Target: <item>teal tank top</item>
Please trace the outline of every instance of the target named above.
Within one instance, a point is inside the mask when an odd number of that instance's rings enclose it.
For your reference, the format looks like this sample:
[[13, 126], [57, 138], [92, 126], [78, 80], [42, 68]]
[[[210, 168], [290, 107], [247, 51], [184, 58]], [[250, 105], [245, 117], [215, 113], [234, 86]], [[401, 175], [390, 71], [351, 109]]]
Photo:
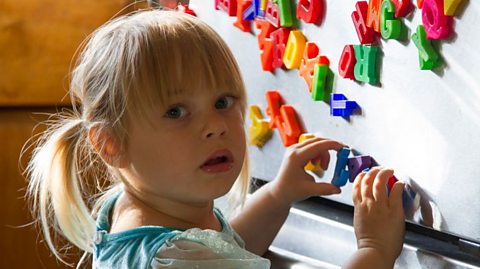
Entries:
[[[121, 192], [105, 202], [99, 211], [96, 224], [96, 235], [94, 239], [93, 268], [97, 269], [112, 268], [125, 269], [135, 268], [148, 269], [152, 268], [152, 263], [155, 258], [155, 266], [169, 264], [176, 268], [207, 268], [212, 269], [237, 268], [248, 269], [253, 268], [270, 269], [270, 261], [245, 250], [245, 244], [228, 223], [218, 208], [213, 209], [222, 226], [222, 231], [218, 232], [211, 230], [203, 230], [196, 228], [185, 230], [174, 229], [157, 226], [143, 226], [116, 233], [109, 233], [110, 228], [109, 217], [110, 213]], [[159, 249], [165, 244], [179, 239], [195, 242], [207, 247], [223, 258], [212, 260], [180, 260], [165, 258], [156, 258]]]
[[182, 232], [182, 231], [156, 226], [147, 226], [139, 227], [113, 234], [107, 233], [110, 229], [109, 214], [120, 194], [120, 193], [106, 202], [100, 210], [97, 218], [96, 233], [94, 240], [94, 247], [93, 268], [150, 268], [150, 265], [158, 249], [165, 241]]

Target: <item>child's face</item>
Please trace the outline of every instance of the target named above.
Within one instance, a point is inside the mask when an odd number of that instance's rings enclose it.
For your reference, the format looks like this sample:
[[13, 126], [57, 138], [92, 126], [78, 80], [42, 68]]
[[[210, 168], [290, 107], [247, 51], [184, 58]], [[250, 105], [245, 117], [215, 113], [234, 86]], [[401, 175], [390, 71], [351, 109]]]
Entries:
[[230, 190], [242, 168], [246, 147], [243, 116], [240, 102], [227, 91], [223, 93], [211, 92], [204, 90], [198, 90], [191, 93], [184, 93], [172, 97], [164, 111], [154, 111], [151, 118], [153, 125], [140, 121], [132, 120], [128, 132], [126, 155], [129, 165], [122, 172], [131, 186], [135, 191], [185, 203], [205, 203], [223, 195]]

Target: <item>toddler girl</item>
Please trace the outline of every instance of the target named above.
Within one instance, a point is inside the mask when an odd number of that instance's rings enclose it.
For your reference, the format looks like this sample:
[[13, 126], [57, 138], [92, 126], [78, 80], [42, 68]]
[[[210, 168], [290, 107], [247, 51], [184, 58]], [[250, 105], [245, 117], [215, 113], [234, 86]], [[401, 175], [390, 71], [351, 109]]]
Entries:
[[[70, 92], [74, 110], [57, 114], [35, 149], [27, 171], [30, 182], [28, 189], [47, 244], [57, 258], [62, 258], [51, 234], [59, 234], [80, 249], [93, 255], [93, 268], [270, 268], [270, 262], [262, 257], [287, 217], [291, 204], [311, 196], [339, 193], [340, 189], [330, 184], [317, 182], [302, 169], [308, 161], [317, 160], [327, 169], [330, 150], [338, 150], [345, 146], [329, 139], [315, 138], [293, 146], [288, 149], [276, 179], [258, 190], [244, 203], [249, 183], [244, 124], [246, 101], [244, 85], [235, 59], [221, 38], [207, 25], [194, 17], [176, 11], [140, 11], [112, 20], [95, 31], [85, 45], [72, 74]], [[377, 169], [359, 175], [354, 186], [355, 226], [359, 248], [345, 268], [391, 268], [401, 249], [403, 230], [403, 212], [401, 206], [401, 183], [396, 184], [390, 196], [386, 194], [385, 182], [393, 171]], [[214, 205], [214, 200], [227, 194], [234, 208], [242, 208], [229, 222]]]

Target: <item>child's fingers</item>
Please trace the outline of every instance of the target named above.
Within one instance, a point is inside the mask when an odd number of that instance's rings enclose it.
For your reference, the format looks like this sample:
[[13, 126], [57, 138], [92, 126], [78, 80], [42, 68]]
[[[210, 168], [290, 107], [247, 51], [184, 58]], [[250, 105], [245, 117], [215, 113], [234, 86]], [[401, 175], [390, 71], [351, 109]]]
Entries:
[[389, 202], [390, 208], [392, 208], [394, 210], [400, 210], [403, 212], [402, 207], [403, 209], [402, 200], [402, 196], [404, 189], [405, 184], [403, 182], [399, 181], [393, 185], [393, 186], [391, 190], [389, 198]]
[[358, 203], [362, 202], [361, 187], [362, 182], [365, 177], [367, 173], [365, 172], [360, 172], [362, 173], [358, 174], [354, 181], [352, 189], [352, 199], [355, 205]]
[[327, 170], [329, 165], [330, 159], [330, 154], [327, 152], [321, 159], [320, 165], [323, 170]]
[[335, 194], [339, 194], [341, 191], [342, 190], [338, 187], [332, 184], [328, 183], [316, 183], [312, 185], [310, 189], [311, 191], [310, 196], [327, 195]]
[[[322, 152], [317, 156], [311, 160], [314, 164], [320, 162], [320, 165], [323, 170], [327, 170], [330, 160], [330, 155], [327, 150], [326, 150]], [[301, 149], [311, 145], [312, 144], [317, 143], [321, 141], [334, 141], [325, 138], [319, 137], [313, 137], [315, 138], [308, 139], [304, 141], [301, 144], [300, 142], [296, 148], [297, 149]], [[346, 146], [342, 144], [344, 148]]]
[[362, 181], [361, 188], [362, 201], [366, 199], [374, 199], [372, 190], [373, 188], [373, 182], [375, 178], [380, 171], [380, 167], [374, 167], [367, 173], [365, 177]]
[[320, 141], [327, 140], [327, 139], [320, 137], [312, 137], [314, 138], [307, 139], [300, 143], [296, 144], [297, 146], [297, 148], [301, 148], [309, 144]]
[[312, 164], [316, 165], [319, 164], [323, 170], [327, 170], [328, 169], [328, 165], [330, 161], [330, 154], [322, 154], [322, 155], [315, 158], [311, 160]]
[[385, 203], [384, 204], [388, 202], [387, 187], [387, 182], [389, 177], [393, 176], [393, 170], [389, 169], [382, 169], [377, 175], [373, 183], [373, 196], [377, 202], [381, 203]]
[[330, 160], [330, 155], [328, 151], [322, 151], [318, 156], [311, 160], [311, 162], [314, 164], [318, 164], [319, 162], [321, 167], [324, 171], [325, 170], [328, 168], [328, 164]]
[[329, 155], [328, 150], [335, 150], [337, 151], [344, 147], [344, 145], [336, 141], [323, 139], [325, 140], [317, 140], [313, 142], [303, 146], [297, 149], [298, 155], [298, 159], [302, 164], [306, 164], [310, 160], [320, 157], [321, 161], [322, 167], [326, 166], [324, 162], [329, 161]]

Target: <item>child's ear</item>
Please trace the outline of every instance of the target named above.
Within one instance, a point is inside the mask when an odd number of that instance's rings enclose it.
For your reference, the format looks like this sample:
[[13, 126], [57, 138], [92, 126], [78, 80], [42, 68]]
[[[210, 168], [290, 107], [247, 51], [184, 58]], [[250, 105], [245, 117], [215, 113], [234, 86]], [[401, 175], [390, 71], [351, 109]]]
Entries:
[[127, 159], [124, 151], [120, 142], [118, 138], [112, 129], [108, 127], [102, 126], [99, 124], [94, 124], [89, 130], [88, 136], [91, 144], [92, 144], [94, 149], [105, 163], [111, 166], [119, 168], [124, 168], [127, 164]]

